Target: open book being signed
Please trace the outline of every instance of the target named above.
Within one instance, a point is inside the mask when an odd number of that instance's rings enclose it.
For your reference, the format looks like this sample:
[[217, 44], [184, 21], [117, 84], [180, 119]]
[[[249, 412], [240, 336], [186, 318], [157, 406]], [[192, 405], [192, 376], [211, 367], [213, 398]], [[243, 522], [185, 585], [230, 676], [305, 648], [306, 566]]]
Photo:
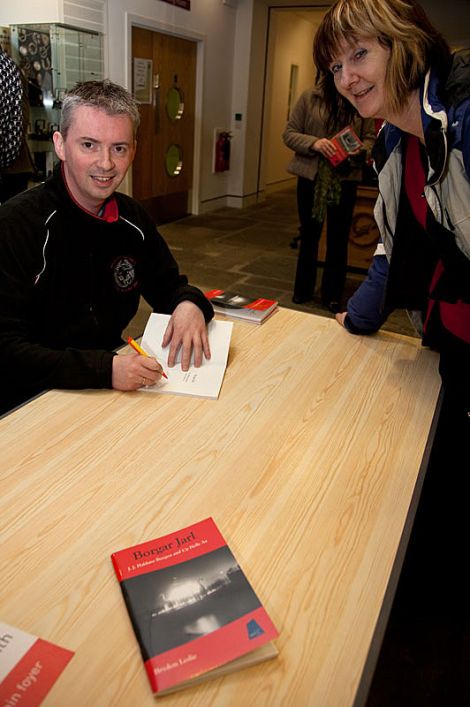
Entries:
[[193, 357], [188, 371], [182, 371], [180, 353], [173, 368], [167, 367], [168, 347], [163, 349], [161, 344], [170, 316], [162, 314], [151, 314], [147, 323], [142, 340], [142, 348], [151, 356], [155, 356], [162, 366], [168, 378], [163, 378], [153, 386], [141, 388], [142, 391], [157, 393], [170, 393], [211, 398], [216, 399], [219, 394], [226, 368], [233, 324], [229, 322], [212, 320], [208, 325], [208, 332], [211, 355], [209, 361], [203, 357], [202, 366], [195, 368]]

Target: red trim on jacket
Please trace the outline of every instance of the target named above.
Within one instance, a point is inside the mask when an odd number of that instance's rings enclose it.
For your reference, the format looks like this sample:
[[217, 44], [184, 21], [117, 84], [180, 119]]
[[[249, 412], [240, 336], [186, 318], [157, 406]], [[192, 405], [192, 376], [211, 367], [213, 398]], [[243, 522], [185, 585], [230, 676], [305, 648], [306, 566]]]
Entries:
[[68, 186], [65, 174], [63, 162], [61, 164], [61, 175], [68, 194], [75, 205], [83, 211], [93, 217], [110, 223], [117, 221], [119, 217], [118, 206], [115, 196], [112, 195], [106, 200], [102, 204], [98, 214], [91, 212], [83, 207], [74, 197]]

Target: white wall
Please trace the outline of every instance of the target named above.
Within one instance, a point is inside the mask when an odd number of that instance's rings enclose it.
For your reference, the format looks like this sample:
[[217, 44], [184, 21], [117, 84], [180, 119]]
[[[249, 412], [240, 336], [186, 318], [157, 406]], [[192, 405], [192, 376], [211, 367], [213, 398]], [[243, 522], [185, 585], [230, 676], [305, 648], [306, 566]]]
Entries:
[[266, 86], [265, 115], [263, 134], [264, 185], [268, 186], [287, 180], [286, 166], [292, 156], [292, 152], [283, 144], [282, 134], [286, 126], [291, 65], [299, 66], [297, 90], [292, 101], [292, 106], [303, 91], [313, 84], [315, 75], [312, 57], [312, 47], [314, 32], [324, 14], [323, 10], [315, 10], [309, 13], [309, 21], [293, 10], [273, 9], [270, 15], [268, 55], [268, 68]]
[[[266, 60], [266, 45], [268, 14], [267, 5], [268, 0], [239, 0], [235, 46], [232, 103], [232, 120], [233, 148], [235, 160], [234, 167], [228, 177], [228, 205], [245, 206], [258, 200], [258, 179], [259, 173], [265, 68]], [[235, 122], [234, 117], [237, 112], [243, 114], [241, 123]]]
[[[253, 18], [253, 8], [251, 2], [243, 2], [238, 6], [236, 20], [231, 98], [231, 113], [229, 125], [232, 134], [231, 153], [231, 169], [226, 175], [228, 203], [235, 206], [240, 205], [244, 195], [248, 195], [251, 190], [245, 183], [247, 139], [250, 143], [250, 132], [248, 128], [249, 120], [253, 117], [248, 114], [250, 89], [249, 80], [252, 54]], [[235, 120], [236, 113], [240, 116], [242, 120]]]
[[7, 2], [7, 0], [0, 0], [0, 24], [34, 24], [65, 23], [72, 27], [78, 27], [105, 33], [105, 17], [107, 0], [22, 0], [22, 2]]
[[7, 0], [2, 0], [0, 8], [0, 24], [5, 25], [21, 23], [50, 23], [63, 21], [63, 4], [61, 0], [23, 0], [23, 2], [7, 2]]

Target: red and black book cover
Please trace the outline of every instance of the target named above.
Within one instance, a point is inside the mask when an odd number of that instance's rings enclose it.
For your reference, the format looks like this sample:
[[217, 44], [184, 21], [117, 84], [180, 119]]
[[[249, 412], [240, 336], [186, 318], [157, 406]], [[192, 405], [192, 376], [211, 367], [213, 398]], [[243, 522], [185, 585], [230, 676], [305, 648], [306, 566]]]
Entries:
[[260, 322], [268, 316], [277, 306], [278, 302], [274, 300], [260, 297], [256, 298], [249, 297], [232, 292], [219, 289], [213, 289], [204, 294], [210, 300], [214, 307], [215, 311], [221, 313], [241, 318], [251, 319]]
[[336, 148], [335, 154], [329, 158], [330, 162], [335, 166], [341, 163], [348, 157], [357, 154], [360, 150], [364, 148], [364, 145], [351, 126], [348, 126], [337, 133], [331, 140], [334, 144]]
[[174, 533], [113, 553], [112, 559], [153, 691], [159, 693], [196, 678], [259, 648], [276, 637], [278, 633], [211, 517]]

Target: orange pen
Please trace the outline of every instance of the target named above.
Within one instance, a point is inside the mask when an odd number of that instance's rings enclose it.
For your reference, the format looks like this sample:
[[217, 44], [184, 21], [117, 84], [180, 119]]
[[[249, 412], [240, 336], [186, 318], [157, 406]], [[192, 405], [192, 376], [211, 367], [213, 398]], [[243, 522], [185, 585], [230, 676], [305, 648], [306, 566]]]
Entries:
[[[129, 336], [127, 340], [127, 343], [138, 353], [143, 356], [149, 357], [149, 355], [133, 338]], [[168, 378], [167, 374], [163, 371], [162, 372], [162, 376], [168, 379]]]

